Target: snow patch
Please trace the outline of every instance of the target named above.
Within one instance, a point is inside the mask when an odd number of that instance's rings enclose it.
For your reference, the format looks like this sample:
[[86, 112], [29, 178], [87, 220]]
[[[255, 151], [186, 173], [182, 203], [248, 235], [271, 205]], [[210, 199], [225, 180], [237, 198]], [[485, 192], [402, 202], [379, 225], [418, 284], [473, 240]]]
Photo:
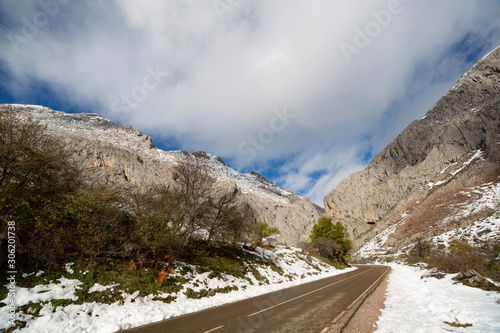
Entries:
[[[247, 251], [254, 254], [262, 261], [271, 261], [284, 271], [281, 275], [269, 266], [260, 265], [254, 266], [262, 277], [260, 281], [250, 272], [243, 278], [224, 274], [210, 278], [210, 272], [198, 273], [195, 266], [177, 262], [174, 275], [182, 275], [188, 282], [182, 285], [182, 290], [176, 293], [156, 295], [157, 299], [175, 297], [171, 303], [156, 300], [154, 295], [138, 297], [139, 291], [132, 294], [121, 291], [124, 301], [111, 304], [104, 304], [95, 302], [54, 307], [50, 303], [43, 305], [38, 318], [17, 311], [18, 320], [28, 321], [26, 327], [18, 331], [23, 332], [113, 332], [138, 326], [233, 302], [347, 272], [357, 268], [338, 270], [327, 264], [304, 253], [300, 249], [281, 247], [271, 250], [259, 248]], [[58, 283], [52, 283], [31, 288], [19, 288], [16, 295], [17, 307], [31, 302], [39, 302], [54, 299], [70, 299], [76, 301], [75, 291], [82, 282], [61, 277]], [[206, 289], [226, 288], [231, 287], [234, 291], [227, 293], [218, 293], [213, 296], [196, 299], [189, 298], [185, 293], [189, 289], [196, 292]], [[9, 315], [7, 305], [0, 308], [0, 330], [7, 328]], [[94, 292], [120, 287], [115, 284], [104, 286], [96, 283], [90, 290]], [[8, 299], [1, 301], [6, 304]]]
[[[376, 332], [381, 333], [397, 332], [402, 333], [409, 332], [413, 333], [418, 332], [426, 333], [433, 332], [500, 332], [500, 294], [496, 292], [489, 292], [455, 283], [452, 278], [455, 274], [448, 274], [442, 279], [424, 277], [431, 272], [420, 268], [391, 263], [392, 272], [389, 277], [385, 305], [381, 315], [378, 320]], [[473, 325], [469, 327], [453, 327], [446, 323], [462, 325]]]

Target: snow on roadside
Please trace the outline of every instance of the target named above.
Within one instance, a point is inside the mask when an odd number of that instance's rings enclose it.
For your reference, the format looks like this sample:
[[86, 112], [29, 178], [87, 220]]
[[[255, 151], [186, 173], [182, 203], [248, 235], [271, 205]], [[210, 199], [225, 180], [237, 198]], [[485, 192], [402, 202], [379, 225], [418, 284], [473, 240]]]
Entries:
[[[390, 275], [386, 296], [385, 306], [378, 321], [376, 332], [383, 333], [395, 332], [399, 333], [410, 332], [500, 332], [500, 292], [487, 292], [480, 289], [457, 284], [451, 279], [455, 274], [448, 274], [442, 279], [430, 277], [421, 277], [429, 274], [429, 271], [414, 267], [392, 263], [388, 265], [393, 269]], [[455, 326], [450, 326], [447, 322]]]
[[[187, 273], [189, 280], [178, 293], [160, 295], [156, 298], [177, 297], [170, 303], [153, 300], [154, 296], [138, 297], [138, 292], [131, 295], [123, 292], [124, 299], [123, 303], [104, 304], [95, 302], [54, 307], [51, 303], [45, 304], [39, 313], [40, 317], [19, 313], [17, 319], [28, 321], [26, 327], [15, 332], [111, 332], [134, 327], [233, 302], [304, 283], [344, 273], [356, 268], [340, 270], [326, 264], [319, 260], [301, 253], [300, 249], [277, 247], [274, 251], [258, 248], [253, 253], [263, 261], [273, 261], [275, 265], [282, 269], [284, 274], [279, 274], [269, 266], [261, 265], [255, 266], [264, 279], [259, 281], [249, 272], [245, 278], [224, 275], [210, 278], [207, 272], [199, 274], [193, 269]], [[18, 307], [35, 300], [66, 299], [76, 300], [75, 291], [82, 282], [60, 278], [60, 282], [32, 288], [17, 288], [16, 300]], [[219, 293], [214, 296], [197, 299], [188, 298], [185, 293], [189, 289], [195, 292], [202, 289], [235, 287], [239, 289], [228, 293]], [[7, 328], [8, 310], [5, 306], [0, 308], [0, 330]], [[92, 291], [96, 291], [112, 288], [120, 289], [117, 285], [105, 286], [95, 284]], [[183, 264], [183, 268], [195, 266]], [[8, 299], [1, 301], [6, 304]], [[180, 269], [174, 273], [180, 274]], [[62, 295], [61, 290], [66, 291]]]

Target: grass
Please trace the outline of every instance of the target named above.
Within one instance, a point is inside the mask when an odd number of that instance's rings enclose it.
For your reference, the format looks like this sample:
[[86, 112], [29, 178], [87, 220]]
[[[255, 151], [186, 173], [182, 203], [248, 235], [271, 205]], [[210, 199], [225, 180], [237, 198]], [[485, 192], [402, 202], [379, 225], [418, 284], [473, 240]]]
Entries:
[[[37, 317], [44, 306], [49, 305], [55, 308], [69, 305], [95, 302], [103, 304], [123, 304], [125, 300], [123, 294], [133, 295], [132, 303], [138, 297], [153, 295], [153, 300], [169, 303], [176, 299], [176, 294], [182, 291], [189, 298], [197, 299], [238, 290], [239, 286], [233, 285], [216, 288], [209, 288], [206, 282], [197, 278], [197, 274], [209, 272], [208, 277], [214, 279], [218, 278], [225, 280], [227, 275], [247, 280], [249, 285], [257, 284], [262, 285], [270, 283], [267, 277], [261, 274], [262, 268], [275, 272], [291, 281], [298, 276], [293, 273], [286, 273], [271, 260], [263, 260], [239, 248], [228, 246], [212, 246], [204, 247], [200, 246], [192, 250], [191, 255], [179, 261], [168, 260], [169, 269], [165, 269], [166, 261], [154, 262], [150, 260], [132, 261], [127, 260], [109, 259], [94, 260], [90, 263], [83, 261], [72, 266], [73, 273], [67, 272], [63, 265], [56, 269], [49, 269], [40, 274], [32, 274], [16, 279], [17, 286], [25, 288], [32, 288], [38, 285], [46, 285], [52, 283], [58, 283], [61, 277], [80, 280], [81, 284], [76, 288], [75, 295], [78, 300], [66, 299], [52, 299], [48, 301], [27, 304], [18, 308], [18, 312]], [[322, 262], [314, 265], [312, 258], [317, 258], [326, 264], [341, 268], [340, 264], [328, 260], [314, 253], [310, 256], [306, 253], [298, 256], [314, 267], [323, 266]], [[116, 285], [101, 291], [90, 292], [90, 289], [97, 283], [104, 286]], [[14, 327], [8, 328], [7, 333], [25, 326], [26, 322], [19, 319]], [[0, 301], [7, 297], [7, 288], [0, 288]], [[190, 283], [194, 287], [184, 290], [186, 283]], [[170, 274], [173, 267], [177, 274]], [[0, 302], [0, 307], [7, 304]], [[286, 261], [287, 257], [279, 257]]]

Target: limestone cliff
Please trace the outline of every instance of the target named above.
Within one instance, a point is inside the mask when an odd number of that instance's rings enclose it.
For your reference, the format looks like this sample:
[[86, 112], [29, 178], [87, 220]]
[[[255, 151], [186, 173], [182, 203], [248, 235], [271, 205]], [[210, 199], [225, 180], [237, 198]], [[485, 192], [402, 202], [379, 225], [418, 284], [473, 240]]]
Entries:
[[[432, 216], [432, 210], [442, 215], [444, 210], [428, 204], [431, 197], [438, 199], [436, 191], [441, 190], [441, 199], [463, 190], [489, 182], [499, 182], [498, 168], [500, 160], [500, 67], [500, 47], [482, 59], [461, 77], [457, 84], [432, 107], [424, 117], [412, 123], [371, 161], [366, 169], [350, 176], [344, 180], [330, 193], [324, 199], [326, 214], [343, 221], [354, 240], [354, 248], [357, 249], [387, 228], [401, 222], [401, 214], [411, 214], [415, 209], [419, 210], [420, 218], [414, 218], [414, 225], [424, 224], [423, 215]], [[450, 166], [456, 167], [458, 171], [454, 174], [448, 174], [449, 179], [442, 183], [444, 175], [451, 171]], [[410, 236], [399, 233], [400, 239], [393, 241], [396, 243]], [[481, 156], [467, 164], [470, 158], [476, 154]], [[439, 184], [438, 188], [428, 187], [431, 182]], [[391, 232], [392, 238], [399, 234]]]
[[[156, 147], [149, 136], [143, 135], [140, 131], [129, 126], [118, 125], [96, 114], [86, 113], [70, 114], [40, 106], [26, 105], [0, 105], [0, 111], [7, 109], [14, 111], [21, 117], [30, 117], [47, 126], [47, 132], [62, 141], [73, 154], [73, 158], [85, 171], [89, 182], [112, 187], [126, 193], [154, 184], [174, 184], [174, 168], [178, 160], [188, 153], [181, 151], [164, 151]], [[202, 152], [196, 152], [196, 156], [204, 159], [213, 175], [218, 179], [218, 186], [231, 190], [238, 194], [238, 199], [241, 204], [248, 204], [252, 209], [256, 220], [267, 222], [270, 226], [279, 228], [282, 233], [276, 237], [279, 243], [287, 245], [296, 245], [302, 241], [307, 241], [313, 225], [324, 212], [322, 208], [299, 195], [280, 188], [255, 172], [244, 174], [229, 167], [220, 157]]]

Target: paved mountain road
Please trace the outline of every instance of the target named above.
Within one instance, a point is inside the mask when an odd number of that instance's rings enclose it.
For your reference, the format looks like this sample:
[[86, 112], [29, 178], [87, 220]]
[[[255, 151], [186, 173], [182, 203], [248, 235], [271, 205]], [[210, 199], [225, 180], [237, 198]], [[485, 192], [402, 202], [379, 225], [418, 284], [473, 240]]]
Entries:
[[360, 265], [357, 270], [286, 289], [190, 314], [120, 332], [137, 333], [155, 333], [164, 332], [175, 333], [179, 332], [186, 333], [264, 332], [313, 332], [317, 333], [332, 332], [339, 332], [345, 323], [354, 312], [365, 295], [379, 283], [389, 268], [384, 266]]

